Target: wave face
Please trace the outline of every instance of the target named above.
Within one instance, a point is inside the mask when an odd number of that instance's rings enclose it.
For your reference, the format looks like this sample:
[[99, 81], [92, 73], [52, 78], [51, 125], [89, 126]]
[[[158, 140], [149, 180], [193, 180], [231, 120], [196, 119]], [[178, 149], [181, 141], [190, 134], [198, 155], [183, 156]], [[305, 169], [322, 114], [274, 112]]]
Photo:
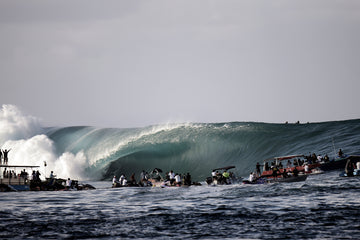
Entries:
[[[138, 177], [142, 169], [149, 172], [156, 167], [168, 171], [173, 170], [180, 173], [190, 172], [194, 180], [202, 181], [209, 175], [212, 169], [230, 165], [236, 166], [234, 172], [241, 176], [247, 176], [249, 172], [253, 171], [256, 163], [272, 157], [295, 154], [305, 154], [314, 153], [334, 157], [334, 152], [341, 148], [345, 154], [360, 154], [360, 119], [343, 121], [301, 124], [279, 124], [244, 122], [167, 124], [142, 128], [124, 129], [85, 127], [42, 128], [36, 123], [33, 131], [25, 131], [28, 135], [10, 134], [0, 133], [1, 139], [8, 138], [2, 148], [13, 148], [10, 157], [18, 164], [33, 163], [38, 165], [47, 160], [47, 167], [40, 170], [45, 174], [53, 170], [64, 177], [75, 177], [80, 179], [109, 180], [115, 175], [124, 174], [129, 177], [133, 172]], [[0, 121], [4, 122], [6, 110], [3, 105]], [[21, 128], [24, 124], [19, 124], [18, 132], [25, 132]], [[29, 121], [34, 124], [32, 116]], [[25, 124], [29, 128], [30, 124]]]

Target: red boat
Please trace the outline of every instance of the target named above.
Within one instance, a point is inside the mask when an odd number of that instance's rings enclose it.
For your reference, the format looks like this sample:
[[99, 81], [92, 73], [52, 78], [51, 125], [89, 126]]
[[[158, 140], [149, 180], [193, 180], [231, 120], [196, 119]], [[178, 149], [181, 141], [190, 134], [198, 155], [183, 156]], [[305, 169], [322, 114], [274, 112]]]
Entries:
[[277, 157], [269, 159], [264, 160], [264, 166], [263, 171], [261, 175], [261, 177], [270, 178], [274, 178], [272, 177], [278, 176], [278, 177], [283, 174], [284, 170], [289, 173], [295, 173], [293, 172], [303, 173], [310, 174], [312, 169], [318, 168], [321, 164], [318, 162], [316, 162], [309, 164], [308, 163], [306, 168], [304, 163], [308, 162], [304, 155], [291, 155], [289, 156]]

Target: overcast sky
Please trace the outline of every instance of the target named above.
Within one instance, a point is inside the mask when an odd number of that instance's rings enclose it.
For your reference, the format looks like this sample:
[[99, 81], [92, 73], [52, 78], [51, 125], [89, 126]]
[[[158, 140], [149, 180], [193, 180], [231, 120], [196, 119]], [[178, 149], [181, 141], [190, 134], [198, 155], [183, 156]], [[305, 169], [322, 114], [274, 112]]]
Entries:
[[28, 114], [41, 118], [49, 126], [90, 125], [104, 127], [135, 127], [170, 122], [226, 122], [230, 121], [293, 122], [312, 122], [360, 118], [360, 1], [305, 0], [283, 1], [200, 0], [194, 1], [134, 1], [74, 1], [0, 0], [0, 104], [15, 104]]

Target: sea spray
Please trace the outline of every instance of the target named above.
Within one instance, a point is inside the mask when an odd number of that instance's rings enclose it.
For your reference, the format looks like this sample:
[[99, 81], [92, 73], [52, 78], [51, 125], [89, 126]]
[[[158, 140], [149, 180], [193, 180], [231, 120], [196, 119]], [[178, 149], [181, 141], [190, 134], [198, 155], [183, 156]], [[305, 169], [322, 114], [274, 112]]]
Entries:
[[43, 132], [40, 121], [36, 118], [28, 115], [24, 115], [20, 110], [20, 109], [13, 105], [4, 104], [0, 110], [0, 144], [2, 144], [6, 141], [11, 140], [25, 139], [34, 136]]
[[[0, 114], [0, 138], [2, 142], [1, 149], [10, 149], [9, 156], [9, 165], [15, 165], [36, 166], [40, 167], [32, 170], [39, 170], [42, 180], [50, 174], [50, 171], [54, 171], [58, 178], [72, 178], [81, 179], [86, 178], [85, 170], [88, 166], [86, 157], [82, 151], [75, 154], [68, 152], [61, 153], [61, 155], [56, 154], [56, 148], [53, 141], [44, 134], [45, 130], [41, 126], [40, 122], [37, 118], [23, 114], [16, 106], [10, 105], [3, 105]], [[20, 172], [22, 169], [18, 169]]]

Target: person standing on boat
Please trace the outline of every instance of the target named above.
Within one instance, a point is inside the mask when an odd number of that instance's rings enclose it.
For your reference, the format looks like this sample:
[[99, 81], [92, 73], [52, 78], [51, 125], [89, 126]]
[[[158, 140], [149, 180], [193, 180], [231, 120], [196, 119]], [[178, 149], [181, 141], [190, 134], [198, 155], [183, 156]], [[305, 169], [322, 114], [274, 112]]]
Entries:
[[6, 148], [4, 151], [3, 149], [3, 154], [4, 164], [8, 164], [8, 153], [9, 153], [11, 149], [7, 150]]
[[249, 182], [253, 182], [255, 179], [254, 173], [252, 172], [251, 171], [249, 178]]
[[342, 149], [339, 149], [338, 153], [338, 157], [341, 157], [339, 158], [343, 157], [343, 154]]
[[172, 186], [175, 181], [175, 174], [172, 169], [169, 173], [170, 184], [171, 184]]
[[257, 162], [256, 167], [257, 175], [260, 176], [261, 174], [261, 168], [260, 170], [261, 164], [260, 166], [259, 162]]
[[2, 163], [2, 150], [0, 148], [0, 166]]
[[229, 176], [230, 176], [228, 172], [225, 170], [222, 175], [224, 179], [224, 183], [227, 184], [229, 184]]
[[56, 174], [55, 176], [52, 170], [50, 174], [50, 179], [52, 179], [56, 177]]
[[175, 176], [175, 185], [176, 185], [180, 186], [181, 184], [181, 178], [180, 174], [176, 173]]
[[213, 170], [212, 173], [212, 177], [213, 181], [217, 179], [217, 174], [215, 170]]
[[70, 189], [72, 184], [72, 179], [71, 181], [69, 177], [68, 180], [66, 182], [66, 189]]

